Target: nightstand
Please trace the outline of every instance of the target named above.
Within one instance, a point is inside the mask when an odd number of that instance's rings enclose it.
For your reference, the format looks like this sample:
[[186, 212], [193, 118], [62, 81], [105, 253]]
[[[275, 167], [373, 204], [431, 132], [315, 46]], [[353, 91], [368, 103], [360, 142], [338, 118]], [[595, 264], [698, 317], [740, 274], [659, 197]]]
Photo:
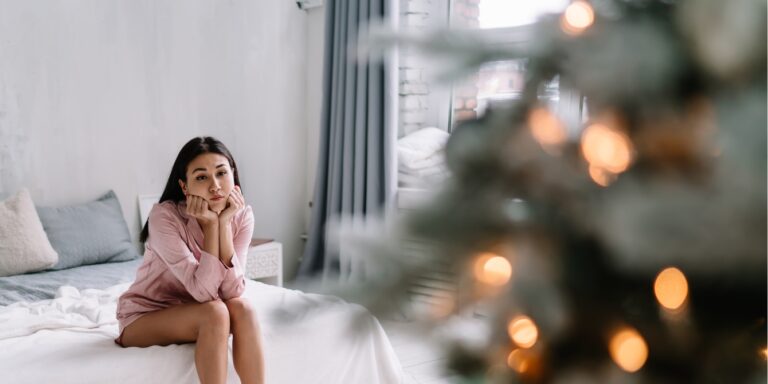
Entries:
[[283, 287], [283, 281], [282, 244], [268, 239], [253, 239], [249, 248], [245, 274], [248, 279], [260, 280], [264, 279], [267, 283]]

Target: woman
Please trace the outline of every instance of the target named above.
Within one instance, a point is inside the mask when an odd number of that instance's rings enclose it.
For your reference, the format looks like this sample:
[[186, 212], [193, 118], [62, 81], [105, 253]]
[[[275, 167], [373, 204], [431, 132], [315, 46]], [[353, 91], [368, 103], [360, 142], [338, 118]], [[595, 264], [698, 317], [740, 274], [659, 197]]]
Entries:
[[233, 354], [234, 366], [242, 383], [264, 383], [264, 369], [260, 331], [256, 316], [248, 301], [240, 297], [245, 289], [244, 271], [248, 249], [252, 236], [254, 219], [251, 207], [246, 206], [240, 188], [236, 164], [227, 148], [219, 141], [211, 137], [197, 137], [185, 144], [177, 156], [159, 203], [154, 206], [139, 238], [145, 243], [144, 260], [131, 287], [120, 298], [116, 309], [121, 333], [115, 341], [123, 347], [142, 347], [196, 342], [195, 363], [201, 383], [224, 383], [226, 379], [229, 334], [233, 334]]

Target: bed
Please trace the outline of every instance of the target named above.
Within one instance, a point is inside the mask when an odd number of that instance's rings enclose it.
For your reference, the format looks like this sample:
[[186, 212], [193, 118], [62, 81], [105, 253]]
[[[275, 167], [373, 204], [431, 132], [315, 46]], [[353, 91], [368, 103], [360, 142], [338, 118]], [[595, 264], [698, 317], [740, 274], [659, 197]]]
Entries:
[[[117, 297], [129, 287], [142, 260], [138, 258], [127, 261], [101, 263], [70, 268], [0, 277], [0, 383], [198, 383], [194, 362], [194, 344], [142, 348], [122, 348], [113, 342], [119, 330], [115, 315]], [[288, 384], [321, 383], [379, 384], [401, 383], [403, 379], [401, 366], [381, 325], [365, 308], [331, 296], [307, 293], [248, 280], [244, 297], [251, 302], [258, 315], [262, 328], [267, 383]], [[281, 309], [322, 308], [303, 312], [291, 322], [280, 316]], [[228, 383], [240, 383], [232, 364], [230, 339]]]
[[[5, 383], [198, 383], [193, 358], [194, 348], [192, 344], [144, 348], [120, 348], [113, 341], [117, 334], [117, 324], [114, 313], [117, 298], [128, 286], [140, 261], [125, 262], [80, 267], [66, 270], [0, 278], [0, 291], [4, 306], [0, 307], [0, 369]], [[333, 297], [306, 293], [248, 280], [245, 295], [255, 307], [262, 325], [264, 344], [267, 383], [400, 383], [402, 379], [400, 364], [379, 322], [362, 307], [344, 302]], [[309, 303], [322, 303], [324, 308], [293, 322], [286, 322], [277, 315], [277, 309]], [[228, 383], [239, 383], [230, 356]], [[52, 299], [29, 301], [15, 301], [27, 298], [34, 300], [47, 294], [56, 296]], [[110, 285], [107, 276], [119, 283]]]

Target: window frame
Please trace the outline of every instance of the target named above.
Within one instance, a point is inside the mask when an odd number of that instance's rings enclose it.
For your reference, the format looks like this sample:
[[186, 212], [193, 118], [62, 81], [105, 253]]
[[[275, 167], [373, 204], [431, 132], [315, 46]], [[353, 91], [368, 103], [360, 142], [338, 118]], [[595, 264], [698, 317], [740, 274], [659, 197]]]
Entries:
[[[475, 36], [484, 41], [488, 42], [494, 46], [512, 48], [519, 48], [523, 47], [533, 39], [535, 29], [533, 24], [519, 26], [483, 29], [477, 28], [457, 28], [454, 30], [465, 32]], [[560, 80], [558, 95], [558, 102], [555, 114], [561, 118], [567, 129], [570, 136], [578, 134], [582, 120], [583, 99], [580, 93], [569, 87]], [[454, 110], [453, 106], [455, 86], [451, 86], [448, 111], [450, 115], [448, 119], [448, 132], [451, 133], [454, 125]]]

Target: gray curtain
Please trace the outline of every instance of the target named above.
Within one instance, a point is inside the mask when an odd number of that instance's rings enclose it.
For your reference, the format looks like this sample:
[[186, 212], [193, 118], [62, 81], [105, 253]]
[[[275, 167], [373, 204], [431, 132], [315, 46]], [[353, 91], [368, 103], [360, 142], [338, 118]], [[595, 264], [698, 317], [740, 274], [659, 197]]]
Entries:
[[328, 221], [335, 218], [352, 216], [359, 217], [382, 212], [388, 186], [387, 167], [390, 150], [385, 129], [389, 123], [384, 103], [392, 97], [385, 86], [390, 75], [381, 62], [358, 63], [351, 60], [356, 56], [358, 32], [370, 21], [377, 21], [386, 18], [388, 0], [325, 0], [326, 23], [322, 117], [319, 155], [310, 225], [306, 247], [298, 272], [298, 278], [333, 275], [339, 273], [339, 254], [327, 246], [326, 231]]

